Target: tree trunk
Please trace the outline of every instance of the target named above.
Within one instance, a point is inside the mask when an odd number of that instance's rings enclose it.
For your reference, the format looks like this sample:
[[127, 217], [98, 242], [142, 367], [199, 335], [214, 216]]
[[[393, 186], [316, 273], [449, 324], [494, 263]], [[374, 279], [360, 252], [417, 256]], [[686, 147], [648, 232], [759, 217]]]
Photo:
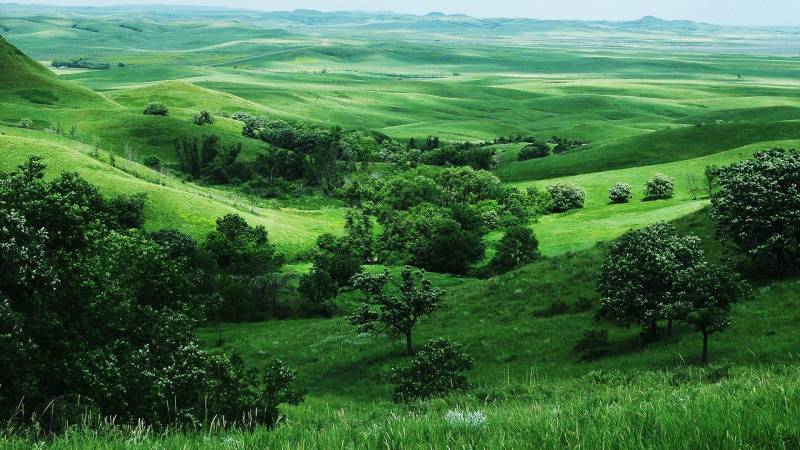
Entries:
[[416, 352], [413, 346], [412, 337], [412, 333], [410, 330], [405, 333], [406, 338], [407, 352], [408, 355], [412, 355]]
[[707, 365], [708, 359], [708, 337], [709, 335], [706, 329], [702, 329], [703, 335], [703, 344], [702, 359], [702, 363], [704, 366]]
[[671, 335], [672, 330], [673, 320], [674, 319], [670, 318], [668, 320], [668, 331]]
[[650, 336], [654, 341], [657, 337], [657, 322], [656, 320], [652, 320], [649, 327]]

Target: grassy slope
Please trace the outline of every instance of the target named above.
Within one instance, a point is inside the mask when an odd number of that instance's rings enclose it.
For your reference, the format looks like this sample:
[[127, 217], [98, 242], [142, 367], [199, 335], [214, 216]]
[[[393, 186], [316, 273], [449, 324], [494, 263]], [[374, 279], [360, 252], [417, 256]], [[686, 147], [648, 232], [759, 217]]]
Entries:
[[[109, 166], [107, 153], [102, 151], [102, 161], [90, 158], [91, 146], [37, 131], [26, 131], [0, 127], [0, 170], [12, 170], [29, 155], [36, 154], [43, 156], [49, 168], [47, 173], [52, 176], [62, 171], [76, 171], [109, 195], [136, 192], [146, 192], [148, 196], [145, 215], [147, 229], [175, 228], [201, 239], [213, 226], [216, 218], [228, 213], [239, 213], [252, 224], [260, 224], [266, 226], [273, 240], [282, 251], [292, 255], [310, 247], [317, 235], [326, 232], [339, 232], [342, 226], [342, 212], [337, 209], [308, 210], [276, 209], [254, 206], [244, 199], [209, 188], [204, 188], [172, 178], [163, 176], [133, 162], [117, 157], [117, 166], [126, 168], [128, 172]], [[138, 177], [129, 174], [136, 173]]]

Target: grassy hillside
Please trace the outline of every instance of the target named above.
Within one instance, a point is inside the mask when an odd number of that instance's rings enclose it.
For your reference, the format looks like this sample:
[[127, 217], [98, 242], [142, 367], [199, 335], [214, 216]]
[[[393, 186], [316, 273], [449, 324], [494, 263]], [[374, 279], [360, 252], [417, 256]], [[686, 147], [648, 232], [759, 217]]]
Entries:
[[0, 103], [7, 104], [21, 104], [35, 105], [40, 108], [49, 106], [86, 107], [98, 106], [111, 108], [115, 106], [113, 102], [102, 96], [78, 85], [63, 81], [46, 68], [31, 59], [0, 36], [0, 89], [3, 93]]
[[[265, 148], [263, 142], [241, 136], [242, 123], [217, 116], [213, 125], [197, 126], [190, 121], [199, 110], [251, 113], [345, 128], [380, 131], [394, 137], [482, 141], [510, 135], [581, 138], [588, 144], [565, 153], [522, 162], [517, 157], [524, 144], [496, 145], [497, 177], [520, 190], [565, 181], [586, 190], [585, 208], [541, 217], [533, 224], [544, 258], [510, 273], [486, 279], [427, 273], [434, 284], [446, 290], [444, 309], [418, 327], [415, 343], [442, 336], [459, 342], [475, 360], [470, 393], [407, 406], [391, 403], [390, 368], [406, 360], [401, 343], [355, 333], [344, 317], [361, 300], [361, 293], [346, 291], [337, 296], [335, 317], [206, 326], [197, 333], [206, 347], [219, 352], [236, 351], [255, 367], [279, 357], [298, 370], [299, 383], [309, 392], [305, 404], [285, 408], [286, 421], [275, 430], [174, 430], [163, 434], [144, 427], [74, 430], [41, 445], [53, 448], [568, 448], [800, 448], [800, 387], [796, 360], [799, 280], [795, 275], [766, 274], [718, 240], [708, 214], [704, 168], [741, 160], [766, 147], [800, 147], [800, 93], [797, 89], [797, 30], [750, 30], [648, 18], [632, 22], [554, 22], [508, 19], [300, 11], [272, 14], [211, 8], [164, 7], [158, 12], [139, 7], [45, 10], [40, 7], [12, 5], [0, 11], [0, 81], [0, 170], [11, 170], [33, 153], [45, 157], [48, 177], [75, 170], [108, 196], [146, 191], [145, 229], [175, 228], [201, 239], [224, 213], [238, 213], [253, 225], [264, 225], [280, 251], [292, 257], [302, 255], [322, 232], [342, 232], [344, 211], [339, 200], [307, 196], [277, 200], [246, 197], [232, 187], [201, 186], [138, 164], [145, 156], [158, 155], [170, 169], [176, 166], [174, 139], [216, 133], [226, 145], [242, 144], [245, 160]], [[732, 327], [710, 339], [711, 368], [700, 369], [701, 335], [681, 323], [656, 343], [643, 345], [637, 328], [625, 329], [596, 321], [598, 276], [608, 242], [626, 231], [662, 220], [673, 221], [681, 231], [699, 234], [711, 259], [733, 263], [755, 286], [754, 299], [734, 306]], [[609, 332], [610, 352], [598, 359], [586, 360], [573, 348], [587, 328]], [[111, 63], [111, 69], [70, 71], [60, 76], [38, 62], [81, 57]], [[644, 183], [657, 172], [675, 178], [675, 196], [669, 200], [643, 201]], [[448, 422], [447, 412], [482, 410], [487, 422], [477, 426]], [[634, 186], [630, 203], [609, 205], [607, 191], [616, 181]], [[30, 448], [32, 440], [4, 434], [0, 426], [0, 448]], [[311, 264], [300, 261], [285, 268], [288, 291]], [[142, 107], [153, 100], [167, 104], [171, 113], [165, 117], [142, 115]], [[503, 232], [486, 235], [489, 259]], [[14, 126], [22, 117], [33, 120], [33, 130]], [[396, 279], [401, 268], [389, 268]]]
[[103, 150], [99, 160], [91, 157], [92, 146], [37, 131], [17, 130], [0, 126], [0, 170], [11, 171], [29, 156], [35, 154], [44, 157], [48, 167], [47, 176], [54, 176], [63, 171], [77, 172], [108, 195], [137, 192], [144, 192], [148, 194], [145, 212], [145, 229], [153, 231], [165, 228], [174, 228], [200, 239], [213, 229], [215, 219], [229, 213], [238, 213], [254, 225], [264, 225], [268, 230], [273, 241], [282, 252], [292, 256], [310, 247], [317, 236], [325, 232], [341, 232], [343, 212], [337, 209], [305, 210], [271, 207], [265, 202], [257, 202], [232, 194], [210, 188], [201, 187], [158, 173], [136, 163], [120, 158], [116, 158], [116, 168], [110, 165], [107, 151]]

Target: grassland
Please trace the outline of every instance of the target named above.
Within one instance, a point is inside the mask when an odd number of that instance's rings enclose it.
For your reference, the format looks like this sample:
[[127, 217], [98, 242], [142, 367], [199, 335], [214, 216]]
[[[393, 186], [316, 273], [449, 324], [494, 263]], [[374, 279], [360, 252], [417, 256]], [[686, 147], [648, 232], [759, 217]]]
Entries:
[[[247, 158], [262, 144], [241, 136], [241, 124], [221, 117], [212, 126], [198, 127], [189, 120], [200, 109], [250, 112], [288, 119], [380, 131], [403, 138], [437, 135], [448, 140], [488, 140], [504, 134], [583, 138], [589, 144], [563, 154], [518, 162], [519, 144], [497, 145], [497, 176], [519, 189], [565, 181], [582, 186], [587, 192], [585, 209], [541, 217], [533, 226], [546, 258], [516, 271], [486, 280], [430, 274], [435, 284], [445, 289], [448, 308], [420, 326], [416, 341], [442, 336], [461, 342], [477, 362], [469, 377], [475, 394], [404, 407], [390, 403], [389, 367], [403, 360], [399, 344], [355, 334], [341, 317], [223, 325], [223, 351], [236, 350], [256, 366], [278, 357], [295, 367], [309, 395], [304, 404], [286, 409], [287, 421], [276, 430], [160, 433], [144, 430], [75, 431], [42, 445], [52, 448], [559, 448], [702, 448], [799, 448], [796, 322], [800, 317], [797, 277], [773, 278], [746, 264], [739, 267], [757, 286], [754, 300], [735, 306], [733, 327], [711, 340], [712, 361], [731, 369], [730, 377], [698, 369], [700, 336], [682, 325], [655, 345], [641, 346], [637, 330], [612, 328], [594, 321], [597, 273], [604, 254], [603, 243], [632, 228], [663, 220], [675, 221], [681, 230], [699, 234], [713, 259], [741, 259], [717, 241], [707, 215], [708, 197], [702, 173], [707, 165], [726, 165], [768, 147], [797, 147], [800, 142], [800, 69], [790, 51], [794, 32], [635, 29], [601, 32], [584, 24], [562, 24], [545, 33], [518, 31], [446, 32], [452, 24], [421, 23], [414, 34], [377, 22], [368, 26], [325, 23], [284, 28], [298, 18], [213, 12], [174, 13], [184, 21], [145, 11], [107, 10], [105, 17], [84, 10], [61, 16], [13, 8], [0, 12], [5, 38], [39, 61], [85, 57], [112, 63], [112, 70], [63, 73], [60, 78], [0, 41], [0, 161], [0, 170], [9, 170], [31, 153], [45, 156], [51, 177], [63, 170], [77, 171], [109, 195], [147, 191], [146, 228], [177, 228], [201, 238], [220, 215], [235, 211], [254, 224], [264, 224], [281, 250], [293, 256], [310, 247], [318, 234], [341, 230], [343, 210], [330, 201], [311, 207], [246, 198], [228, 189], [197, 185], [141, 167], [137, 162], [151, 153], [174, 165], [174, 136], [216, 133], [228, 144], [241, 143]], [[586, 328], [608, 328], [614, 351], [597, 361], [583, 361], [572, 348]], [[670, 200], [642, 201], [644, 182], [657, 172], [676, 180], [676, 196]], [[486, 412], [486, 426], [473, 428], [449, 424], [444, 413], [457, 408]], [[620, 180], [635, 187], [631, 203], [609, 206], [606, 190]], [[140, 109], [149, 101], [165, 101], [172, 111], [168, 117], [143, 116]], [[220, 331], [216, 326], [199, 331], [204, 343], [213, 348]], [[72, 140], [43, 131], [58, 125], [78, 130]], [[0, 439], [1, 448], [29, 448], [29, 439]], [[345, 312], [359, 299], [356, 293], [345, 293], [336, 301]], [[34, 120], [33, 131], [12, 127], [23, 117]], [[308, 269], [307, 263], [286, 268], [295, 275]], [[89, 156], [97, 142], [101, 157]]]

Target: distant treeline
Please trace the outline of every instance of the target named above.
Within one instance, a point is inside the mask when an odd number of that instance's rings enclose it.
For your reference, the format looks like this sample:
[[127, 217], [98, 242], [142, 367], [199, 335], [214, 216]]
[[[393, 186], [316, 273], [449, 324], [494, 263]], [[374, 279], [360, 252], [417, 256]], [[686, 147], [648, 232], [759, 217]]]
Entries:
[[52, 61], [51, 65], [56, 68], [80, 68], [94, 70], [108, 70], [112, 67], [109, 63], [99, 62], [92, 62], [84, 58], [80, 58], [75, 60], [67, 61], [62, 61], [56, 60]]

